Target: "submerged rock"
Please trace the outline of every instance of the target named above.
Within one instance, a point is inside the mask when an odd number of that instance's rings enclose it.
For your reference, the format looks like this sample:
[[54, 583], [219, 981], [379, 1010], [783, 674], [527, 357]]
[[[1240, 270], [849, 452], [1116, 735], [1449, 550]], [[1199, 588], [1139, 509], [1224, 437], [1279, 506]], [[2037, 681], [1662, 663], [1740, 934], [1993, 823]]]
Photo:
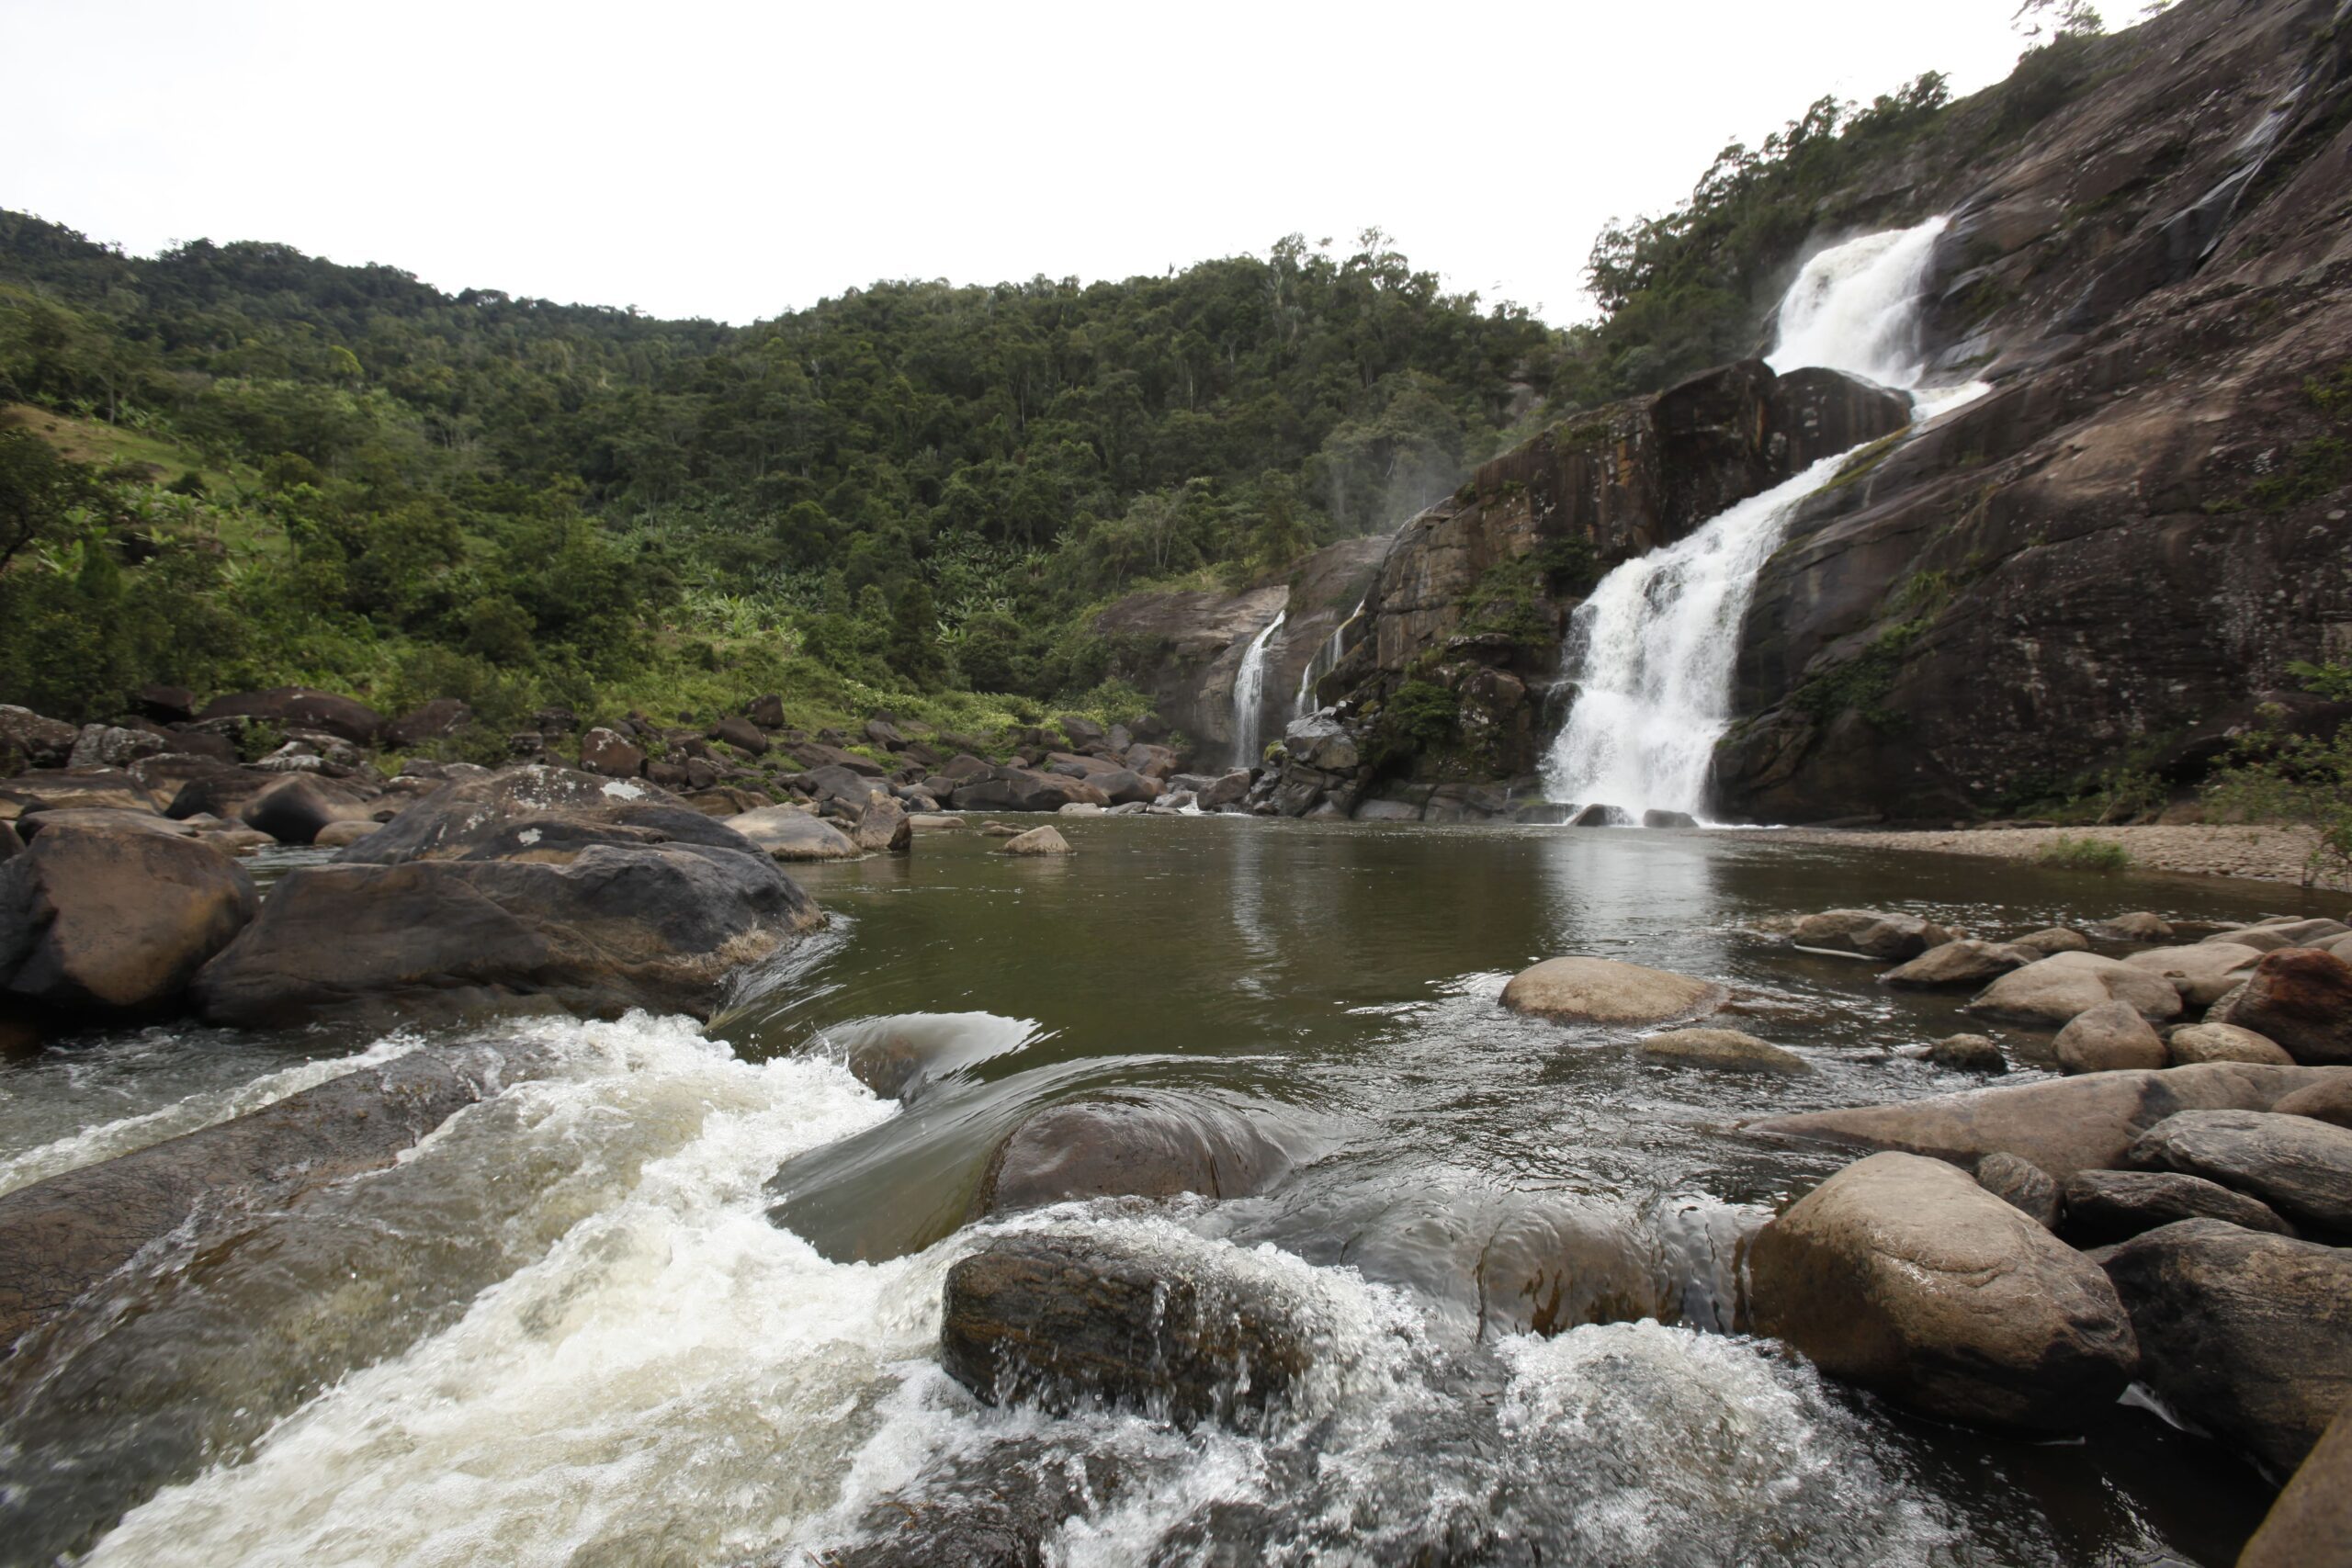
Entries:
[[820, 861], [853, 858], [860, 852], [859, 845], [832, 824], [796, 807], [772, 806], [726, 819], [728, 827], [741, 834], [772, 858], [782, 861]]
[[1573, 956], [1546, 960], [1521, 972], [1503, 988], [1501, 1004], [1513, 1010], [1567, 1022], [1645, 1024], [1702, 1017], [1719, 1010], [1729, 999], [1729, 991], [1721, 985], [1648, 967], [1598, 958]]
[[2098, 1269], [1957, 1168], [1940, 1161], [1892, 1153], [1871, 1156], [1832, 1177], [1758, 1234], [1751, 1250], [1752, 1307], [1758, 1328], [1788, 1340], [1832, 1376], [1861, 1383], [1915, 1409], [1946, 1419], [2041, 1429], [2074, 1427], [2091, 1418], [2123, 1392], [2136, 1364], [2132, 1331], [2115, 1290]]
[[1190, 1192], [1225, 1200], [1261, 1192], [1289, 1167], [1289, 1155], [1239, 1111], [1198, 1096], [1165, 1092], [1095, 1095], [1048, 1105], [1029, 1114], [994, 1150], [972, 1199], [974, 1217], [1080, 1199], [1117, 1196], [1165, 1198]]
[[1073, 849], [1058, 831], [1049, 827], [1042, 827], [1011, 837], [997, 852], [1018, 856], [1059, 856], [1074, 853]]
[[2111, 1000], [2126, 1001], [2149, 1022], [2165, 1022], [2179, 1016], [2183, 1007], [2177, 988], [2162, 976], [2091, 953], [2064, 952], [2030, 964], [2001, 976], [1966, 1006], [1966, 1011], [2001, 1021], [2058, 1030], [2083, 1013]]
[[1791, 944], [1804, 949], [1838, 953], [1892, 962], [1907, 961], [1954, 940], [1951, 931], [1918, 917], [1873, 910], [1838, 909], [1807, 916], [1792, 931]]
[[52, 827], [0, 866], [0, 1013], [29, 1008], [71, 1019], [111, 1020], [152, 1014], [173, 1007], [201, 967], [225, 948], [254, 917], [258, 900], [251, 878], [234, 861], [208, 844], [161, 834]]
[[2141, 1133], [2184, 1110], [2267, 1110], [2291, 1091], [2331, 1082], [2352, 1082], [2352, 1070], [2222, 1063], [2158, 1070], [2117, 1071], [2021, 1085], [2006, 1085], [1889, 1104], [1768, 1117], [1744, 1123], [1746, 1131], [1872, 1148], [1898, 1149], [1971, 1166], [1993, 1152], [2015, 1153], [2063, 1179], [2080, 1169], [2119, 1167]]
[[1791, 1076], [1807, 1075], [1814, 1069], [1803, 1057], [1744, 1032], [1726, 1029], [1699, 1028], [1675, 1031], [1645, 1038], [1640, 1046], [1644, 1056], [1674, 1065]]
[[2142, 1351], [2142, 1377], [2168, 1404], [2216, 1435], [2248, 1450], [2281, 1475], [2301, 1463], [2336, 1413], [2352, 1401], [2352, 1252], [2199, 1218], [2170, 1224], [2124, 1242], [2105, 1265], [2130, 1313]]
[[950, 1269], [944, 1290], [941, 1357], [946, 1371], [986, 1404], [1029, 1404], [1060, 1415], [1094, 1403], [1137, 1408], [1186, 1427], [1212, 1420], [1248, 1427], [1262, 1424], [1311, 1367], [1310, 1348], [1290, 1305], [1269, 1291], [1190, 1258], [1118, 1246], [1099, 1238], [1018, 1235], [999, 1238]]
[[2095, 923], [2093, 930], [2102, 936], [2117, 941], [2170, 942], [2175, 934], [2174, 929], [2168, 921], [2152, 912], [2140, 911], [2120, 914]]
[[2089, 951], [2089, 942], [2082, 934], [2065, 927], [2049, 927], [2014, 939], [2006, 945], [2028, 950], [2041, 956], [2049, 956], [2063, 952]]
[[2245, 1111], [2193, 1111], [2178, 1113], [2155, 1123], [2133, 1144], [2127, 1158], [2135, 1167], [2198, 1175], [2254, 1195], [2300, 1224], [2352, 1236], [2352, 1131], [2303, 1116]]
[[1518, 1208], [1505, 1217], [1477, 1249], [1475, 1280], [1480, 1338], [1504, 1333], [1559, 1334], [1584, 1325], [1651, 1319], [1672, 1324], [1681, 1316], [1680, 1292], [1655, 1241], [1623, 1221], [1571, 1205]]
[[1981, 1034], [1962, 1033], [1949, 1036], [1933, 1043], [1927, 1049], [1926, 1059], [1937, 1066], [1955, 1070], [1989, 1074], [2007, 1074], [2009, 1066], [1996, 1041]]
[[2064, 1188], [2064, 1235], [2070, 1243], [2084, 1247], [2112, 1245], [2157, 1227], [2186, 1219], [2209, 1217], [2249, 1229], [2291, 1235], [2291, 1229], [2266, 1203], [2201, 1178], [2168, 1171], [2084, 1170], [2068, 1177]]
[[1881, 976], [1885, 984], [1904, 988], [1978, 987], [2000, 976], [2037, 961], [2039, 954], [2024, 947], [1965, 939], [1940, 943]]

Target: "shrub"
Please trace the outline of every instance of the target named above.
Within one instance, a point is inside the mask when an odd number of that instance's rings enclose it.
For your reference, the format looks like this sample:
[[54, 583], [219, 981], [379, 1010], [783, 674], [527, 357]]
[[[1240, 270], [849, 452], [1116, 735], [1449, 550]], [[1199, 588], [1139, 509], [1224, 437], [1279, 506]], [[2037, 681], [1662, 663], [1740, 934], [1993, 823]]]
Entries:
[[2128, 868], [2133, 862], [2131, 853], [2125, 846], [2111, 841], [2062, 834], [2040, 852], [2036, 858], [2041, 864], [2079, 870], [2117, 871]]

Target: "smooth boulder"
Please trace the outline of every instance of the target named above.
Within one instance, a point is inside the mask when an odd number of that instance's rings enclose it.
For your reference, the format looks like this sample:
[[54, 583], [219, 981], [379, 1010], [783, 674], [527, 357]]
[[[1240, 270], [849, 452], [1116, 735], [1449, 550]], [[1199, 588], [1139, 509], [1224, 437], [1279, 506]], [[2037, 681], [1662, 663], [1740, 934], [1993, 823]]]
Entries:
[[997, 1145], [971, 1199], [973, 1217], [1072, 1201], [1117, 1196], [1161, 1199], [1190, 1192], [1221, 1200], [1261, 1191], [1290, 1165], [1287, 1153], [1244, 1113], [1221, 1102], [1195, 1095], [1165, 1091], [1154, 1093], [1104, 1093], [1057, 1102], [1031, 1112]]
[[1934, 1065], [1954, 1070], [1993, 1075], [2007, 1074], [2008, 1064], [1997, 1043], [1983, 1034], [1962, 1033], [1949, 1036], [1929, 1044], [1924, 1057]]
[[601, 778], [578, 770], [530, 764], [458, 780], [411, 805], [384, 828], [338, 853], [338, 863], [397, 864], [418, 861], [526, 860], [559, 864], [596, 845], [648, 848], [674, 843], [750, 852], [752, 847], [741, 834], [694, 809], [674, 795], [641, 781]]
[[1758, 1234], [1750, 1251], [1751, 1308], [1758, 1328], [1791, 1342], [1831, 1376], [1860, 1383], [1914, 1409], [1946, 1419], [2038, 1430], [2078, 1427], [2110, 1404], [2131, 1381], [2136, 1359], [2131, 1325], [2114, 1289], [2097, 1267], [1957, 1168], [1941, 1161], [1890, 1153], [1869, 1156], [1829, 1179]]
[[2159, 976], [2172, 983], [2188, 1006], [2209, 1007], [2248, 979], [2263, 954], [2256, 949], [2232, 943], [2206, 942], [2151, 949], [2130, 954], [2121, 963]]
[[2303, 1116], [2249, 1111], [2184, 1111], [2155, 1123], [2134, 1143], [2127, 1158], [2133, 1167], [2197, 1175], [2253, 1195], [2299, 1225], [2338, 1235], [2352, 1235], [2352, 1131]]
[[909, 813], [897, 799], [883, 796], [870, 800], [857, 818], [853, 836], [856, 847], [863, 852], [906, 853], [911, 846], [913, 829]]
[[1729, 1000], [1729, 990], [1721, 985], [1645, 966], [1591, 957], [1570, 956], [1546, 960], [1521, 972], [1505, 986], [1500, 1000], [1510, 1010], [1558, 1021], [1622, 1025], [1648, 1024], [1703, 1017], [1720, 1010]]
[[2227, 1022], [2258, 1032], [2278, 1044], [2299, 1062], [2316, 1065], [2352, 1064], [2352, 963], [2318, 948], [2284, 948], [2263, 955], [2242, 990], [2216, 1008], [2211, 1021]]
[[2295, 1090], [2278, 1099], [2271, 1108], [2275, 1112], [2308, 1117], [2338, 1126], [2352, 1128], [2352, 1073], [2329, 1076], [2326, 1079]]
[[2293, 1065], [2293, 1058], [2275, 1043], [2250, 1030], [2225, 1023], [2202, 1023], [2177, 1027], [2165, 1037], [2166, 1051], [2171, 1065], [2182, 1066], [2211, 1062], [2233, 1061], [2285, 1066]]
[[1954, 940], [1952, 932], [1920, 917], [1873, 910], [1838, 909], [1810, 915], [1800, 920], [1791, 934], [1792, 945], [1810, 950], [1838, 953], [1892, 962], [1906, 961]]
[[853, 858], [860, 852], [858, 844], [831, 823], [796, 807], [772, 806], [726, 819], [726, 825], [772, 857], [783, 861], [821, 861]]
[[2084, 1170], [2070, 1176], [2063, 1187], [2064, 1223], [2061, 1232], [2071, 1244], [2083, 1247], [2112, 1245], [2167, 1224], [2192, 1218], [2211, 1218], [2258, 1231], [2291, 1235], [2291, 1228], [2262, 1201], [2200, 1178], [2170, 1171]]
[[1311, 1365], [1309, 1344], [1294, 1306], [1273, 1291], [1233, 1276], [1190, 1254], [1169, 1254], [1101, 1239], [1032, 1235], [999, 1237], [950, 1269], [944, 1287], [940, 1359], [948, 1374], [987, 1404], [1032, 1404], [1057, 1415], [1098, 1403], [1133, 1408], [1188, 1427], [1211, 1419], [1249, 1427], [1276, 1410]]
[[2131, 1003], [2118, 1000], [2101, 1003], [2076, 1016], [2059, 1032], [2053, 1047], [2062, 1070], [2070, 1074], [2165, 1067], [2169, 1062], [2165, 1043]]
[[2082, 1013], [2112, 1000], [2127, 1002], [2149, 1022], [2166, 1022], [2179, 1016], [2183, 1007], [2177, 989], [2165, 977], [2092, 953], [2066, 952], [2036, 961], [1999, 977], [1965, 1006], [1967, 1011], [1996, 1021], [2058, 1030]]
[[1028, 857], [1069, 855], [1075, 852], [1066, 839], [1052, 827], [1042, 827], [1020, 833], [1007, 840], [1000, 848], [998, 852], [1008, 855]]
[[151, 833], [57, 828], [39, 834], [22, 852], [0, 863], [0, 1012], [11, 1003], [72, 1018], [104, 1020], [154, 1014], [175, 1004], [201, 967], [229, 945], [254, 916], [258, 901], [251, 878], [232, 859], [203, 842]]
[[239, 819], [254, 829], [267, 833], [279, 843], [300, 846], [315, 843], [321, 832], [333, 823], [372, 820], [372, 807], [355, 793], [330, 781], [298, 773], [267, 786], [252, 795], [238, 811]]
[[1970, 939], [1960, 939], [1939, 944], [1882, 976], [1883, 983], [1899, 987], [1928, 989], [1980, 987], [1997, 977], [2038, 960], [2041, 955], [2026, 948]]
[[322, 731], [357, 745], [373, 745], [380, 739], [386, 723], [378, 712], [350, 698], [298, 685], [230, 694], [216, 699], [197, 715], [199, 724], [227, 718], [250, 718], [267, 722], [282, 728]]
[[1648, 1037], [1640, 1043], [1644, 1056], [1670, 1065], [1790, 1076], [1806, 1075], [1814, 1069], [1803, 1057], [1742, 1032], [1725, 1029], [1698, 1028], [1674, 1031]]
[[2142, 1354], [2141, 1377], [2172, 1407], [2224, 1440], [2247, 1450], [2282, 1477], [2302, 1461], [2335, 1414], [2352, 1400], [2352, 1252], [2201, 1218], [2177, 1222], [2130, 1239], [2107, 1258], [2106, 1268], [2131, 1315]]

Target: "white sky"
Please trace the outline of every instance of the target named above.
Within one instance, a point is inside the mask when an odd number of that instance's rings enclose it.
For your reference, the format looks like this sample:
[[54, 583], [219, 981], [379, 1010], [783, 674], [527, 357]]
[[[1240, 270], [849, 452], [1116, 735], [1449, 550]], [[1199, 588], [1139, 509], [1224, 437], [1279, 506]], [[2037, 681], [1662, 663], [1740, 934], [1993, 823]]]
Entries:
[[145, 254], [185, 238], [277, 240], [344, 262], [389, 262], [435, 284], [747, 321], [884, 277], [1118, 277], [1268, 247], [1287, 231], [1345, 242], [1374, 224], [1451, 287], [1518, 300], [1556, 322], [1585, 315], [1580, 264], [1605, 220], [1670, 207], [1728, 139], [1755, 141], [1824, 92], [1865, 98], [1936, 68], [1962, 94], [2003, 76], [2018, 51], [2008, 0], [1558, 0], [1551, 4], [1229, 4], [1043, 6], [417, 3], [0, 0], [11, 127], [0, 148], [0, 200]]

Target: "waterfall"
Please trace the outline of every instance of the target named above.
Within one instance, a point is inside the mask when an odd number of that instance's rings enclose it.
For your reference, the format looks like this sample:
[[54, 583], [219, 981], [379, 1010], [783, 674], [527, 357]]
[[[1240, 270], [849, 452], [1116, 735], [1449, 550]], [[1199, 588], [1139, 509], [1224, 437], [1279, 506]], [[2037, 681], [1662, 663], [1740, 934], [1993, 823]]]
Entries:
[[1260, 764], [1261, 716], [1263, 705], [1264, 668], [1268, 645], [1285, 622], [1286, 612], [1280, 612], [1249, 645], [1238, 671], [1233, 689], [1233, 735], [1236, 768], [1254, 768]]
[[[1798, 503], [1834, 476], [1847, 455], [1841, 454], [1724, 511], [1679, 541], [1614, 568], [1575, 613], [1564, 649], [1564, 669], [1577, 695], [1544, 765], [1546, 795], [1555, 801], [1704, 814], [1713, 748], [1728, 725], [1738, 642], [1758, 572], [1780, 543], [1786, 521]], [[1917, 389], [1924, 372], [1917, 309], [1937, 240], [1947, 221], [1939, 217], [1908, 230], [1863, 236], [1826, 250], [1808, 261], [1781, 301], [1776, 344], [1767, 361], [1779, 372], [1812, 366], [1838, 369], [1912, 393], [1916, 417], [1940, 412], [1984, 389], [1979, 384], [1923, 393]]]
[[1298, 688], [1293, 704], [1293, 717], [1305, 717], [1316, 709], [1314, 695], [1316, 684], [1337, 665], [1346, 653], [1345, 636], [1363, 615], [1364, 604], [1361, 601], [1354, 610], [1336, 627], [1302, 671]]

